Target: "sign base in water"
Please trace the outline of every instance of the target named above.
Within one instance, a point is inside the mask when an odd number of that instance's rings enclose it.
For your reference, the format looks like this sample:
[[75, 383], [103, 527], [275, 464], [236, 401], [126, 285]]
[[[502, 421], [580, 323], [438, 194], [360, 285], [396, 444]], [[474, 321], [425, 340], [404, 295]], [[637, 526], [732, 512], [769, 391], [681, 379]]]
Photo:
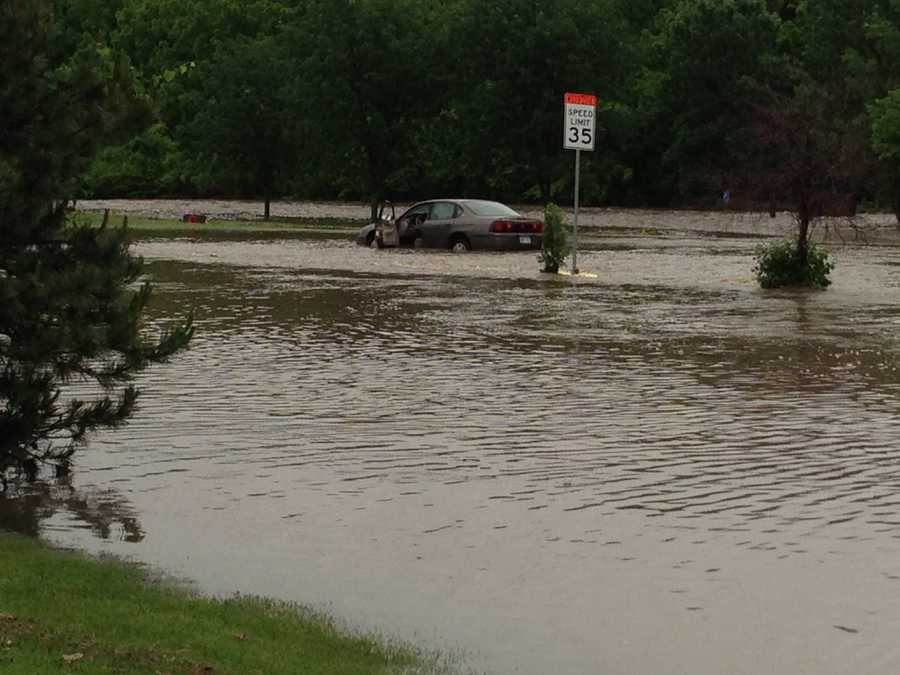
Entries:
[[585, 272], [578, 270], [574, 271], [564, 270], [559, 270], [558, 274], [564, 276], [571, 276], [594, 279], [599, 277], [596, 273]]

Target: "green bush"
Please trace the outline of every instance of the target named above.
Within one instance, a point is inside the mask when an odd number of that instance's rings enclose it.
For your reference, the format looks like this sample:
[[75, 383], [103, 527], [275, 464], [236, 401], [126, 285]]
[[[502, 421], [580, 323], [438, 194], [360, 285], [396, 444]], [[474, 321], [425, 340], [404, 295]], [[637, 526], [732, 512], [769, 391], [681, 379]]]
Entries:
[[799, 255], [796, 242], [790, 241], [783, 241], [761, 245], [756, 250], [754, 256], [756, 263], [753, 270], [761, 288], [776, 288], [786, 286], [804, 286], [816, 288], [825, 288], [831, 284], [829, 276], [834, 267], [834, 262], [829, 252], [810, 243], [807, 252], [805, 260]]
[[556, 273], [570, 250], [567, 241], [567, 226], [564, 211], [551, 202], [545, 208], [544, 215], [543, 246], [539, 259], [543, 266], [541, 271], [549, 273]]
[[180, 147], [161, 124], [155, 124], [123, 145], [107, 146], [98, 153], [83, 180], [83, 189], [85, 197], [140, 196], [153, 196], [160, 194], [185, 192], [186, 182], [182, 177], [184, 160]]

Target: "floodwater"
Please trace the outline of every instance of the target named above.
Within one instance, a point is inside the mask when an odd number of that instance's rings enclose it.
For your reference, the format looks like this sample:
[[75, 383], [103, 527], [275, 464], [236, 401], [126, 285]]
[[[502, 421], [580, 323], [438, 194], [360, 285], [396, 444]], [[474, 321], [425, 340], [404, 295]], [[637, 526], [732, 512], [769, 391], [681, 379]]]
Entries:
[[585, 238], [579, 265], [597, 278], [541, 276], [533, 253], [495, 254], [367, 250], [335, 235], [241, 240], [152, 238], [136, 244], [158, 284], [153, 319], [167, 319], [194, 307], [197, 331], [192, 350], [142, 375], [141, 410], [127, 427], [95, 436], [68, 483], [35, 486], [0, 502], [0, 522], [66, 545], [130, 556], [191, 580], [208, 593], [260, 593], [325, 608], [354, 626], [461, 655], [462, 665], [490, 673], [883, 673], [900, 671], [900, 255], [898, 246], [838, 246], [834, 286], [825, 292], [757, 290], [751, 275], [753, 239], [668, 232], [651, 236], [621, 231]]

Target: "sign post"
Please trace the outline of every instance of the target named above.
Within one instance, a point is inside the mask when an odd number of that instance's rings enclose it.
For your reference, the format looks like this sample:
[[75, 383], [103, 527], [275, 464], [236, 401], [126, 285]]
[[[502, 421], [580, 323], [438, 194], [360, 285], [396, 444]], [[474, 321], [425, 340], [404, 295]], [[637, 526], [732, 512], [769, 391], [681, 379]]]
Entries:
[[575, 184], [572, 263], [572, 274], [578, 274], [577, 257], [578, 220], [580, 189], [580, 154], [582, 150], [593, 151], [595, 138], [596, 96], [591, 94], [571, 93], [565, 93], [564, 98], [565, 115], [564, 134], [564, 149], [575, 149]]

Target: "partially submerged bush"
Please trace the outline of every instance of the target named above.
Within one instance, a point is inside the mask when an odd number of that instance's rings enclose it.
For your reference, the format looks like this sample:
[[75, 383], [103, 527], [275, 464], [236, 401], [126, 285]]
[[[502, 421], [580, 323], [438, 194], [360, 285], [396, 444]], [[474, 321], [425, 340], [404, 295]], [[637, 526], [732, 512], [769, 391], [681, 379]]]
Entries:
[[829, 252], [810, 243], [805, 257], [800, 254], [796, 242], [790, 241], [783, 241], [761, 245], [756, 250], [754, 256], [756, 263], [753, 270], [759, 283], [762, 288], [776, 288], [786, 286], [804, 286], [816, 288], [825, 288], [831, 284], [829, 276], [834, 267], [834, 262]]
[[567, 241], [567, 229], [565, 215], [562, 209], [550, 202], [545, 208], [544, 216], [543, 245], [539, 259], [543, 266], [541, 272], [557, 273], [560, 266], [569, 252], [569, 247]]

